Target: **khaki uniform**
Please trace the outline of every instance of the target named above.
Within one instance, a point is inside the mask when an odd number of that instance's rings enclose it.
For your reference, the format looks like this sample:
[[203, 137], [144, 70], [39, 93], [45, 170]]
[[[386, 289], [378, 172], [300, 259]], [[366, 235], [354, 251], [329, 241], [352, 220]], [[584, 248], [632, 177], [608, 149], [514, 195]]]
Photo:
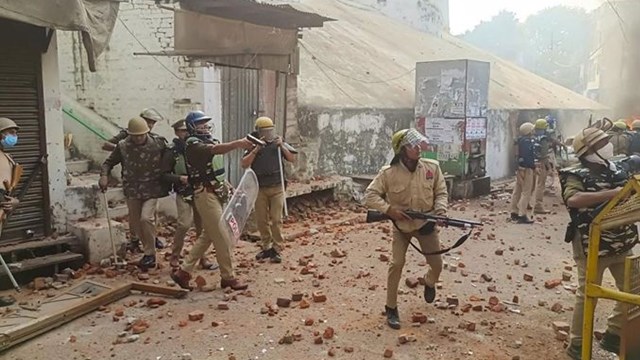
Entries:
[[[259, 185], [259, 192], [255, 204], [255, 215], [258, 229], [260, 233], [262, 249], [267, 250], [271, 248], [275, 249], [279, 254], [282, 250], [284, 241], [281, 233], [282, 223], [282, 215], [284, 208], [285, 196], [282, 187], [279, 161], [282, 161], [278, 156], [278, 146], [272, 142], [263, 147], [257, 154], [251, 166], [252, 170], [256, 173]], [[254, 136], [258, 137], [258, 133], [253, 133]], [[247, 151], [245, 157], [251, 152]]]
[[[220, 272], [222, 280], [230, 280], [234, 278], [232, 249], [229, 242], [221, 232], [219, 226], [219, 222], [222, 216], [223, 204], [226, 199], [220, 190], [215, 188], [210, 182], [204, 183], [201, 182], [194, 185], [194, 198], [197, 211], [203, 220], [203, 230], [201, 235], [197, 240], [186, 259], [181, 268], [184, 272], [191, 272], [196, 264], [205, 254], [209, 247], [213, 244], [215, 251], [216, 259], [220, 267]], [[200, 170], [204, 174], [205, 170], [211, 166], [213, 156], [210, 152], [206, 143], [199, 142], [187, 145], [186, 154], [186, 158], [189, 165]]]
[[527, 208], [529, 205], [534, 187], [536, 177], [535, 173], [535, 169], [519, 167], [516, 174], [516, 184], [512, 193], [511, 208], [511, 213], [518, 214], [519, 216], [523, 216], [527, 214]]
[[184, 239], [189, 229], [194, 225], [196, 232], [196, 238], [200, 236], [202, 232], [202, 222], [194, 203], [193, 188], [191, 185], [185, 185], [180, 182], [180, 177], [188, 175], [184, 151], [186, 144], [177, 138], [173, 140], [170, 150], [166, 152], [163, 161], [163, 177], [165, 181], [172, 185], [176, 194], [177, 226], [175, 231], [172, 249], [172, 255], [179, 256], [184, 246]]
[[534, 195], [535, 202], [534, 211], [540, 211], [544, 210], [543, 201], [547, 177], [550, 171], [553, 171], [553, 168], [550, 156], [551, 147], [550, 141], [547, 135], [538, 137], [539, 147], [540, 145], [539, 154], [539, 162], [536, 170], [534, 184], [535, 182]]
[[[365, 195], [366, 205], [370, 208], [386, 213], [392, 205], [402, 210], [411, 210], [428, 213], [445, 214], [448, 206], [448, 194], [444, 177], [437, 161], [420, 159], [414, 172], [409, 171], [401, 161], [390, 166], [383, 167], [366, 190]], [[396, 228], [393, 233], [392, 252], [392, 258], [389, 266], [387, 284], [387, 306], [394, 309], [397, 305], [397, 293], [402, 274], [407, 249], [411, 238], [417, 238], [424, 252], [431, 252], [440, 250], [440, 246], [437, 226], [429, 235], [422, 235], [418, 232], [427, 222], [423, 220], [400, 221], [395, 224]], [[434, 287], [442, 270], [442, 259], [440, 255], [434, 255], [425, 257], [430, 268], [425, 276], [425, 281], [428, 286]]]
[[[576, 300], [574, 308], [570, 337], [571, 344], [582, 345], [582, 335], [584, 315], [585, 284], [586, 278], [587, 260], [585, 242], [588, 243], [588, 237], [577, 231], [572, 241], [573, 257], [576, 263], [578, 272], [578, 288], [576, 294]], [[620, 229], [615, 231], [604, 231], [601, 243], [601, 254], [597, 271], [597, 284], [601, 286], [604, 272], [608, 269], [615, 281], [617, 289], [623, 290], [624, 282], [624, 266], [626, 257], [632, 254], [628, 249], [619, 253], [604, 252], [609, 239], [637, 239], [637, 231], [634, 226]], [[576, 176], [561, 177], [563, 188], [563, 198], [565, 202], [577, 193], [587, 191], [581, 180]], [[607, 331], [619, 336], [623, 321], [624, 303], [617, 302], [607, 324]], [[589, 229], [582, 229], [582, 232], [587, 231]]]
[[629, 155], [630, 140], [630, 136], [623, 132], [610, 132], [611, 138], [610, 136], [610, 141], [614, 147], [614, 155]]
[[157, 204], [157, 199], [168, 195], [168, 189], [162, 180], [162, 161], [166, 146], [164, 140], [147, 136], [146, 142], [142, 145], [135, 145], [129, 137], [120, 141], [115, 149], [105, 161], [102, 166], [101, 176], [107, 176], [116, 164], [122, 164], [122, 170], [123, 190], [128, 203], [130, 230], [136, 236], [142, 240], [145, 255], [155, 255], [155, 215]]
[[[0, 189], [7, 191], [4, 184], [5, 181], [9, 183], [13, 182], [13, 174], [14, 168], [16, 164], [12, 157], [7, 153], [0, 149]], [[0, 232], [2, 231], [2, 227], [3, 223], [0, 221]], [[1, 200], [5, 199], [0, 199]]]

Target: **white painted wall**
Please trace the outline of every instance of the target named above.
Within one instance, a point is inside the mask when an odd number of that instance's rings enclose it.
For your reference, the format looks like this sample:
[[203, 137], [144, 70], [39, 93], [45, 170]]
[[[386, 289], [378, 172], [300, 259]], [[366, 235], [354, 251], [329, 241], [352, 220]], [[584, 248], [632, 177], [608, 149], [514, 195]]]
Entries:
[[46, 142], [48, 158], [47, 168], [49, 185], [48, 183], [49, 195], [51, 204], [52, 224], [57, 231], [66, 231], [66, 216], [65, 191], [66, 187], [64, 142], [63, 125], [61, 111], [58, 53], [57, 32], [52, 38], [47, 52], [42, 55], [42, 70], [45, 126], [46, 134]]
[[513, 175], [515, 169], [514, 150], [513, 142], [515, 136], [512, 132], [509, 120], [509, 112], [502, 110], [490, 110], [487, 115], [487, 132], [486, 155], [486, 173], [494, 180], [502, 179]]
[[369, 6], [376, 9], [389, 17], [393, 18], [422, 31], [437, 35], [449, 31], [449, 0], [350, 0], [360, 4]]
[[204, 87], [204, 111], [213, 118], [210, 124], [213, 128], [212, 130], [215, 138], [222, 139], [222, 97], [220, 80], [221, 74], [220, 70], [213, 66], [203, 68], [203, 79], [205, 80]]
[[[77, 32], [64, 32], [59, 34], [60, 79], [62, 91], [115, 124], [125, 128], [130, 118], [139, 114], [142, 109], [148, 107], [154, 107], [166, 118], [165, 122], [156, 125], [153, 131], [170, 138], [174, 137], [170, 125], [193, 109], [203, 109], [206, 85], [202, 82], [204, 70], [200, 67], [191, 67], [186, 58], [161, 56], [154, 58], [150, 56], [134, 56], [134, 52], [169, 50], [173, 48], [174, 31], [173, 26], [173, 12], [158, 8], [152, 0], [132, 0], [120, 3], [119, 19], [116, 24], [107, 49], [97, 60], [97, 72], [93, 73], [89, 72], [80, 38]], [[135, 37], [128, 32], [121, 22], [125, 23]]]

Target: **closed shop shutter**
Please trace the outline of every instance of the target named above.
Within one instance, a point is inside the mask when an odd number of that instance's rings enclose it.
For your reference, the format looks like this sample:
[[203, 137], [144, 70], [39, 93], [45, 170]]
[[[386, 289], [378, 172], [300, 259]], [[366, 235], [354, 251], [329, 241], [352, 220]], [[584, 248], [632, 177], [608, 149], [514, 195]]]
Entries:
[[[24, 174], [16, 190], [16, 194], [23, 188], [30, 174], [34, 171], [46, 149], [41, 78], [41, 54], [36, 51], [26, 51], [22, 53], [14, 51], [4, 51], [0, 50], [0, 113], [0, 117], [8, 117], [14, 120], [20, 128], [18, 135], [18, 145], [8, 151], [15, 160], [24, 166]], [[49, 203], [47, 186], [46, 165], [33, 182], [18, 208], [9, 220], [2, 232], [0, 243], [17, 242], [28, 240], [27, 231], [32, 230], [36, 236], [49, 235], [50, 229]]]

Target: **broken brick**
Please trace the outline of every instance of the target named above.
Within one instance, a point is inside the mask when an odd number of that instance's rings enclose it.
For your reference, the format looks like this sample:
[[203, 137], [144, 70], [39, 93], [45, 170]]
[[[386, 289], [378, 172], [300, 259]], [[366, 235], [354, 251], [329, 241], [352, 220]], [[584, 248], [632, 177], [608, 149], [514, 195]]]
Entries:
[[147, 273], [142, 273], [138, 274], [138, 279], [141, 281], [146, 281], [150, 279], [150, 275]]
[[406, 278], [405, 283], [409, 288], [416, 288], [419, 284], [419, 280], [416, 278]]
[[489, 275], [487, 274], [482, 274], [481, 276], [482, 280], [484, 280], [486, 282], [490, 282], [494, 279]]
[[503, 304], [501, 303], [491, 307], [491, 311], [499, 313], [499, 312], [503, 312], [507, 310], [506, 306]]
[[529, 274], [524, 274], [523, 277], [524, 281], [528, 281], [529, 282], [533, 281], [534, 278], [533, 275]]
[[314, 340], [314, 344], [320, 345], [318, 344], [323, 344], [323, 338], [318, 336]]
[[562, 280], [567, 282], [571, 281], [572, 277], [572, 274], [568, 272], [563, 272], [562, 276], [563, 278]]
[[320, 291], [316, 291], [318, 292], [313, 292], [312, 297], [314, 302], [321, 303], [321, 302], [325, 302], [327, 299], [326, 295], [325, 295]]
[[512, 301], [513, 303], [518, 304], [519, 302], [519, 297], [516, 295], [514, 295]]
[[197, 310], [195, 311], [193, 311], [188, 314], [188, 317], [190, 321], [199, 321], [203, 319], [204, 317], [204, 312]]
[[489, 301], [489, 305], [494, 306], [499, 304], [500, 302], [500, 301], [497, 297], [493, 296], [491, 297], [490, 297]]
[[551, 311], [558, 313], [562, 312], [563, 308], [563, 305], [559, 303], [552, 304]]
[[305, 309], [310, 307], [310, 303], [305, 299], [302, 299], [299, 304], [299, 308], [301, 309]]
[[427, 317], [425, 314], [418, 312], [412, 314], [412, 323], [419, 323], [423, 324], [427, 322]]
[[388, 262], [389, 260], [389, 256], [385, 254], [380, 254], [379, 256], [379, 260], [383, 262]]
[[207, 285], [207, 283], [205, 279], [202, 276], [198, 275], [195, 279], [194, 281], [197, 289], [201, 289]]
[[554, 279], [550, 280], [546, 280], [544, 286], [548, 289], [552, 289], [562, 284], [562, 281], [558, 279]]
[[466, 330], [472, 332], [476, 331], [476, 323], [473, 322], [469, 322], [466, 326]]
[[563, 331], [567, 332], [570, 330], [570, 326], [568, 323], [559, 321], [556, 321], [552, 323], [552, 328], [553, 326], [554, 331]]
[[384, 351], [383, 355], [385, 358], [389, 358], [393, 357], [393, 350], [388, 348]]
[[292, 299], [284, 298], [278, 298], [276, 302], [276, 303], [278, 307], [287, 308], [290, 306], [291, 300]]
[[335, 258], [341, 258], [346, 256], [346, 255], [342, 250], [335, 248], [337, 249], [333, 249], [330, 253], [331, 256]]
[[505, 251], [501, 249], [497, 249], [495, 252], [495, 255], [502, 256], [504, 252]]
[[415, 336], [411, 334], [403, 334], [398, 337], [398, 343], [401, 344], [405, 344], [410, 342], [414, 342], [417, 340]]
[[226, 302], [222, 301], [218, 303], [217, 308], [219, 310], [229, 310], [229, 304]]
[[180, 326], [178, 327], [185, 327], [189, 324], [186, 321], [182, 320], [180, 320], [178, 325]]
[[334, 336], [335, 331], [334, 330], [332, 327], [327, 327], [324, 332], [323, 334], [323, 338], [329, 340], [327, 339], [332, 339]]
[[568, 332], [564, 331], [558, 331], [556, 334], [556, 339], [562, 341], [566, 341], [568, 338]]
[[344, 351], [347, 353], [353, 353], [354, 349], [353, 347], [349, 346], [348, 346], [344, 348]]
[[459, 305], [459, 299], [455, 296], [448, 296], [446, 300], [447, 304], [451, 305], [455, 305], [455, 306]]
[[314, 319], [310, 318], [307, 318], [304, 323], [306, 327], [307, 326], [310, 326], [314, 324]]
[[472, 309], [473, 311], [482, 312], [484, 308], [483, 305], [476, 305], [472, 307]]
[[114, 314], [115, 317], [123, 317], [124, 315], [124, 310], [122, 309], [117, 309]]
[[329, 349], [328, 352], [328, 356], [333, 357], [335, 356], [335, 350], [333, 347]]
[[151, 307], [156, 306], [161, 306], [166, 304], [166, 300], [159, 298], [152, 298], [148, 300], [147, 301], [147, 306]]
[[291, 299], [293, 301], [301, 301], [303, 298], [303, 294], [301, 293], [293, 293]]

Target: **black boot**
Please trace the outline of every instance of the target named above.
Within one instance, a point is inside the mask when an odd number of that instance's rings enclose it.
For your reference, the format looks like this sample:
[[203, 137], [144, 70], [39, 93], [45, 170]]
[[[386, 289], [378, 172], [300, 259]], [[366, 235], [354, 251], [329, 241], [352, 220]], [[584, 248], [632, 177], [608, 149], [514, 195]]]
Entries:
[[144, 255], [140, 261], [139, 263], [141, 268], [145, 269], [154, 268], [156, 265], [156, 259], [155, 255]]
[[517, 221], [519, 220], [519, 216], [518, 213], [511, 213], [510, 215], [510, 219], [513, 221]]
[[282, 262], [282, 259], [280, 253], [278, 253], [273, 247], [271, 250], [270, 258], [270, 262], [278, 264]]
[[529, 219], [527, 215], [522, 215], [524, 216], [519, 216], [517, 223], [520, 224], [533, 224], [534, 222], [534, 220]]
[[393, 329], [400, 329], [400, 321], [397, 307], [395, 308], [391, 308], [387, 306], [385, 306], [385, 311], [387, 319], [387, 324]]
[[140, 251], [140, 241], [137, 239], [131, 239], [129, 243], [128, 242], [126, 247], [128, 251], [132, 253], [139, 253]]
[[436, 289], [427, 285], [425, 285], [424, 292], [424, 298], [427, 303], [433, 303], [433, 302], [435, 299], [436, 293]]
[[601, 348], [612, 353], [619, 354], [620, 350], [620, 336], [606, 331], [603, 336], [599, 343]]

